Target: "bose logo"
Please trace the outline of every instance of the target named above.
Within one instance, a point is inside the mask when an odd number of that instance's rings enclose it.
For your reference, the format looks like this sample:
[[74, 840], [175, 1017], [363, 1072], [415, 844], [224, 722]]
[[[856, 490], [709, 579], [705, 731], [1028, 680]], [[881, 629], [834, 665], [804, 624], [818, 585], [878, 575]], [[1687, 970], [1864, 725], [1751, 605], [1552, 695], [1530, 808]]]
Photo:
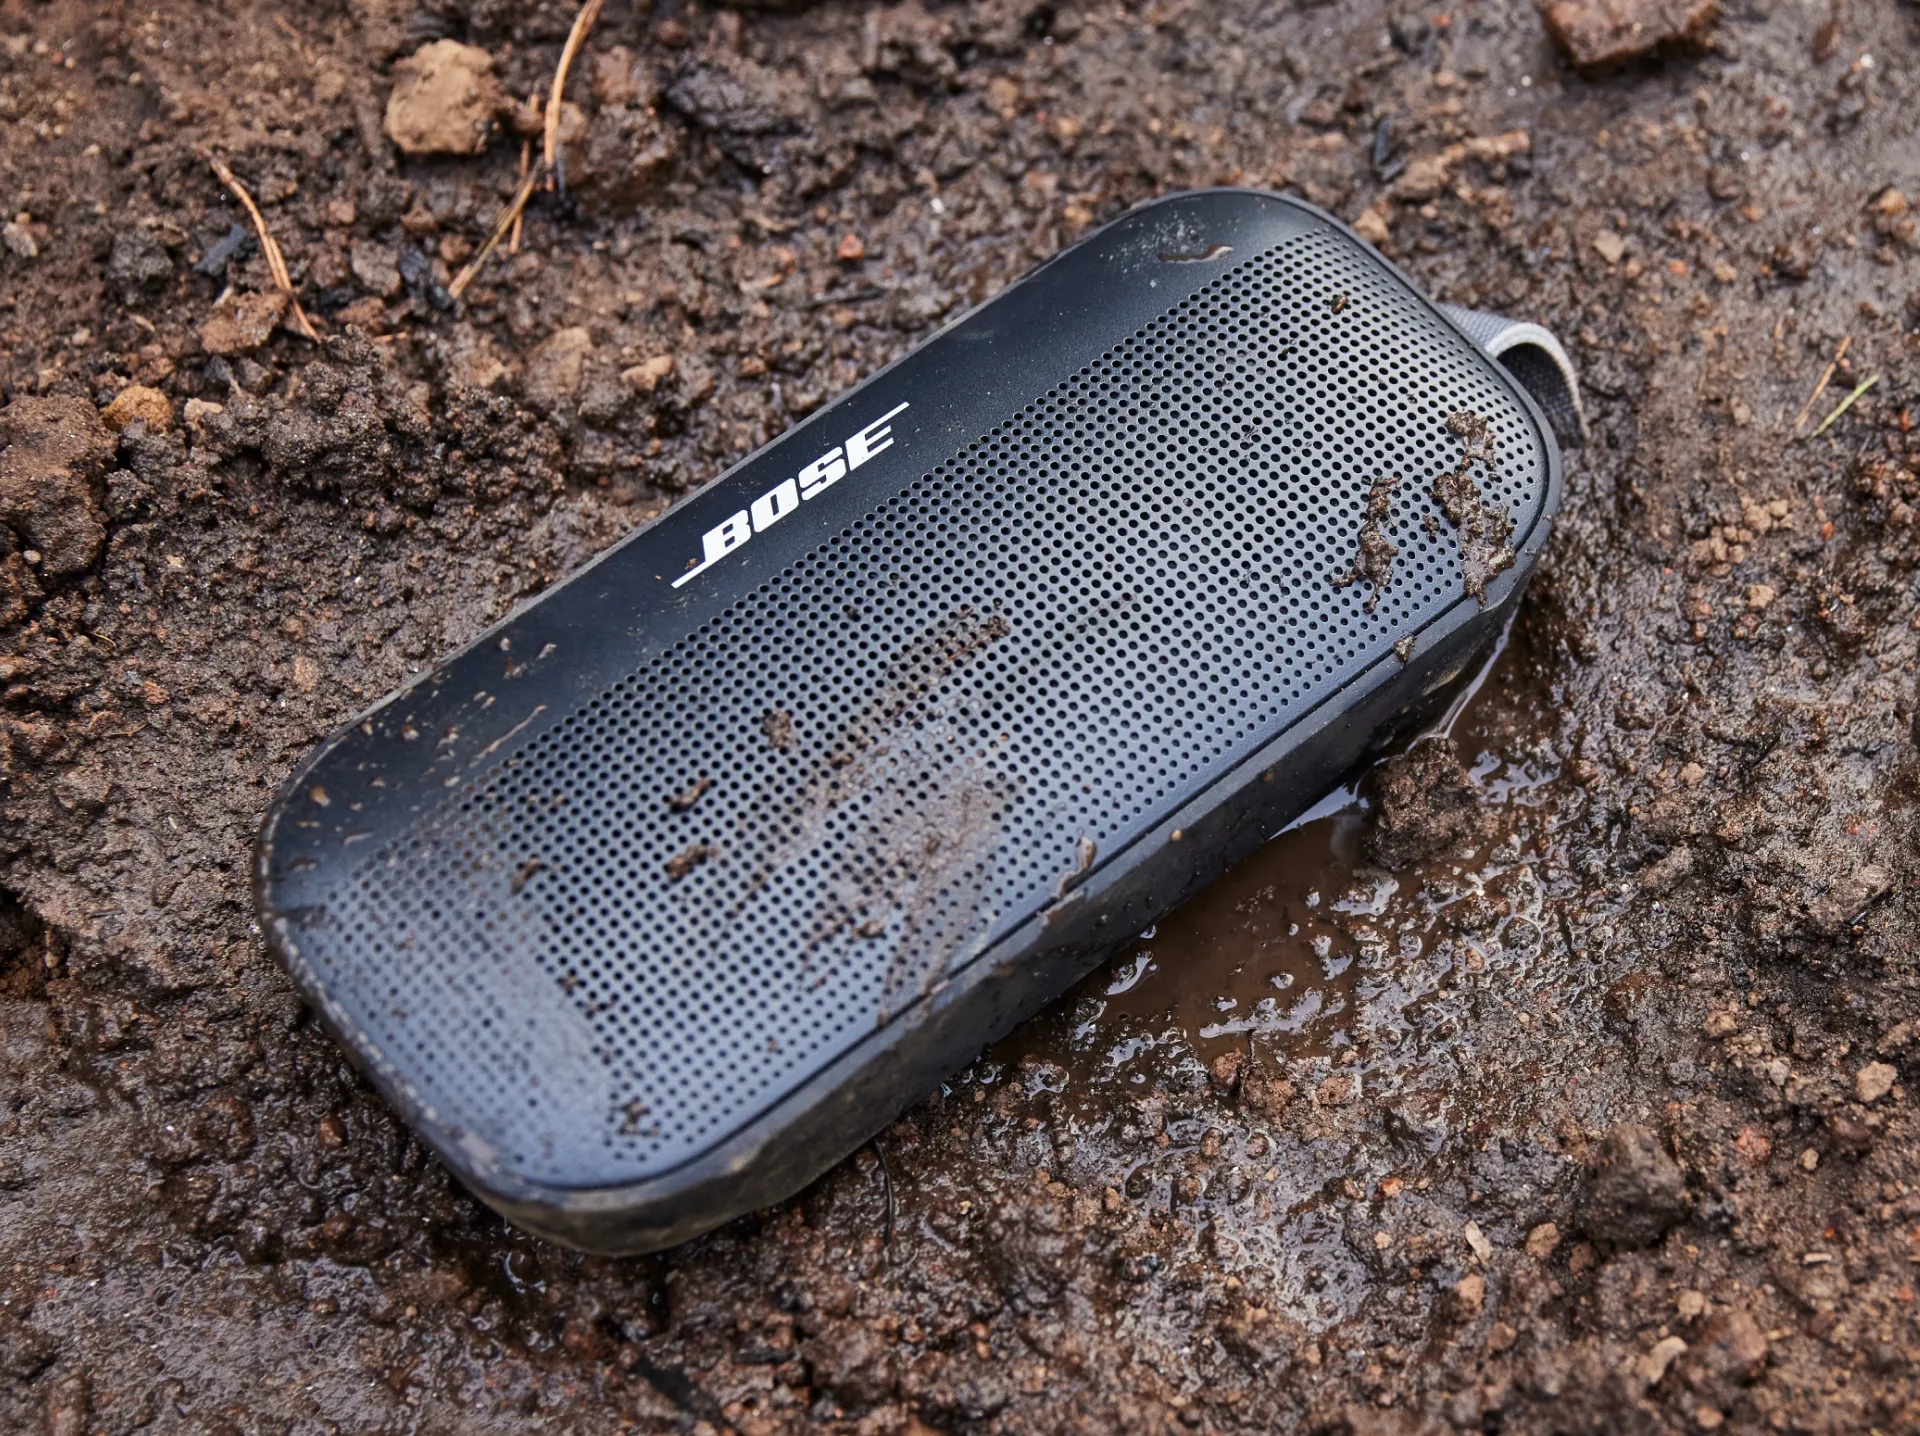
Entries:
[[703, 535], [701, 559], [672, 583], [675, 590], [732, 552], [745, 545], [755, 533], [762, 532], [797, 509], [803, 500], [810, 500], [893, 444], [890, 421], [910, 406], [904, 402], [848, 438], [842, 446], [836, 446], [804, 467], [796, 477], [787, 479]]

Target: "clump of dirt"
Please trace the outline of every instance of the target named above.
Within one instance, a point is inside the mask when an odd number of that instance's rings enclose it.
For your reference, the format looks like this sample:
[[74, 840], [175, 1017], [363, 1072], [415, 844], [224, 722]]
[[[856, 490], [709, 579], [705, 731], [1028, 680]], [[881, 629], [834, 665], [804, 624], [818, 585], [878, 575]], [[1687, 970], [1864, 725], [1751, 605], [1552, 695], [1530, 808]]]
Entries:
[[56, 578], [84, 571], [97, 559], [105, 540], [100, 501], [101, 482], [116, 453], [114, 439], [95, 407], [84, 399], [56, 396], [17, 398], [0, 415], [0, 518], [20, 540], [33, 546], [27, 563]]
[[713, 857], [715, 851], [709, 843], [697, 842], [688, 846], [669, 860], [664, 867], [670, 881], [678, 882]]
[[[1912, 1237], [1920, 1225], [1915, 584], [1920, 483], [1912, 163], [1920, 14], [1910, 5], [1726, 10], [1711, 45], [1585, 79], [1559, 65], [1533, 5], [1504, 0], [1463, 11], [951, 2], [746, 8], [608, 0], [559, 115], [567, 194], [542, 190], [458, 302], [449, 291], [516, 189], [574, 7], [513, 0], [272, 8], [46, 3], [0, 7], [0, 1064], [0, 1426], [24, 1430], [590, 1430], [1901, 1431], [1920, 1428]], [[1438, 298], [1547, 322], [1579, 360], [1593, 428], [1507, 654], [1444, 749], [1422, 743], [1356, 808], [1294, 829], [796, 1199], [656, 1258], [596, 1262], [520, 1236], [462, 1193], [355, 1075], [261, 950], [246, 887], [253, 830], [273, 792], [315, 741], [521, 601], [1098, 223], [1161, 191], [1216, 182], [1288, 187], [1348, 220]], [[856, 733], [820, 743], [817, 794], [888, 746], [997, 622], [976, 614], [938, 634]], [[963, 890], [973, 848], [896, 832], [847, 892], [885, 897], [910, 872]], [[1440, 504], [1486, 582], [1500, 553], [1491, 455], [1457, 469]], [[323, 343], [305, 340], [211, 154], [255, 197]], [[1568, 2], [1553, 23], [1599, 34], [1633, 6]], [[1693, 26], [1686, 5], [1649, 8], [1630, 49]], [[955, 832], [990, 822], [995, 794], [954, 783]], [[457, 152], [413, 156], [386, 125], [402, 81], [401, 132]], [[467, 46], [453, 85], [427, 61]], [[906, 921], [889, 899], [850, 923]]]
[[1590, 1170], [1577, 1202], [1582, 1228], [1595, 1237], [1624, 1246], [1649, 1247], [1688, 1214], [1689, 1206], [1684, 1173], [1653, 1130], [1637, 1124], [1622, 1124], [1610, 1130], [1590, 1155]]
[[797, 747], [793, 724], [793, 715], [788, 710], [770, 710], [762, 716], [760, 727], [770, 746], [781, 751], [789, 751]]
[[1483, 795], [1463, 765], [1453, 739], [1439, 735], [1416, 743], [1404, 754], [1383, 765], [1376, 775], [1375, 794], [1377, 805], [1366, 839], [1366, 851], [1373, 860], [1390, 871], [1429, 862], [1449, 851], [1468, 848], [1491, 831], [1495, 815], [1483, 802]]
[[1373, 588], [1363, 607], [1369, 614], [1376, 611], [1386, 588], [1392, 582], [1393, 562], [1399, 548], [1387, 537], [1386, 526], [1391, 520], [1392, 497], [1400, 482], [1398, 476], [1375, 478], [1369, 489], [1355, 560], [1348, 571], [1332, 581], [1336, 588], [1344, 588], [1365, 579]]
[[711, 778], [701, 777], [670, 797], [668, 805], [672, 812], [679, 813], [690, 811], [708, 791], [713, 788], [714, 782]]
[[1511, 545], [1514, 523], [1507, 509], [1485, 501], [1473, 472], [1478, 464], [1482, 481], [1491, 489], [1498, 479], [1496, 445], [1488, 419], [1472, 412], [1450, 414], [1446, 422], [1448, 431], [1462, 442], [1462, 456], [1456, 468], [1435, 476], [1431, 493], [1455, 531], [1466, 593], [1484, 603], [1487, 582], [1512, 566], [1516, 556]]
[[1718, 0], [1551, 0], [1540, 8], [1544, 24], [1554, 42], [1573, 64], [1588, 73], [1602, 73], [1662, 51], [1672, 52], [1698, 50], [1706, 46], [1722, 10]]

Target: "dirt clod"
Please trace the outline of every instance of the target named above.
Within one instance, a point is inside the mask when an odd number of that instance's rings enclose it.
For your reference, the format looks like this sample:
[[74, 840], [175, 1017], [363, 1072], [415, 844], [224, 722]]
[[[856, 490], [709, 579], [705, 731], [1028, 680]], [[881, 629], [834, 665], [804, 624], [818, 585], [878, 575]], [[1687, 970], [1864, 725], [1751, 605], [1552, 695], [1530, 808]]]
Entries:
[[392, 298], [400, 293], [404, 285], [398, 266], [398, 254], [392, 247], [373, 244], [354, 244], [349, 251], [349, 268], [354, 277], [369, 294], [381, 298]]
[[1478, 1319], [1484, 1308], [1487, 1295], [1487, 1281], [1480, 1272], [1469, 1272], [1460, 1278], [1454, 1286], [1452, 1294], [1458, 1318], [1463, 1322], [1470, 1323]]
[[797, 745], [793, 724], [793, 715], [789, 711], [775, 709], [763, 714], [760, 727], [772, 748], [783, 751], [791, 750]]
[[107, 276], [118, 288], [124, 300], [130, 302], [143, 293], [159, 290], [174, 273], [173, 261], [160, 237], [148, 230], [136, 227], [120, 230], [113, 237], [106, 267]]
[[135, 384], [125, 387], [101, 412], [101, 418], [109, 428], [119, 431], [136, 422], [145, 424], [150, 431], [157, 433], [172, 428], [173, 410], [169, 398], [162, 391], [146, 386]]
[[1388, 762], [1377, 774], [1378, 809], [1366, 841], [1369, 856], [1383, 867], [1396, 869], [1434, 860], [1446, 852], [1469, 844], [1485, 829], [1487, 816], [1482, 809], [1480, 794], [1460, 760], [1459, 750], [1450, 738], [1435, 738], [1415, 744], [1408, 752]]
[[669, 809], [675, 813], [690, 811], [714, 785], [714, 781], [707, 777], [701, 777], [670, 797], [669, 802]]
[[30, 224], [17, 218], [6, 220], [0, 227], [0, 244], [19, 261], [24, 262], [38, 259], [40, 254], [39, 244], [34, 235]]
[[1863, 1065], [1855, 1075], [1854, 1084], [1855, 1095], [1863, 1103], [1872, 1105], [1890, 1092], [1898, 1078], [1897, 1070], [1890, 1064], [1876, 1061]]
[[393, 66], [394, 84], [387, 103], [384, 122], [387, 135], [402, 152], [411, 155], [469, 155], [482, 153], [489, 143], [495, 118], [504, 108], [504, 96], [493, 72], [493, 58], [487, 51], [449, 39], [431, 41]]
[[622, 371], [621, 378], [642, 394], [652, 394], [673, 375], [675, 368], [674, 358], [670, 355], [659, 355]]
[[1511, 542], [1514, 525], [1509, 511], [1484, 499], [1481, 486], [1492, 493], [1498, 480], [1496, 447], [1490, 423], [1484, 416], [1464, 411], [1450, 415], [1446, 422], [1447, 430], [1462, 442], [1462, 456], [1456, 468], [1434, 478], [1431, 493], [1455, 531], [1466, 594], [1484, 602], [1487, 582], [1516, 561]]
[[1705, 45], [1720, 14], [1719, 0], [1550, 0], [1541, 11], [1549, 36], [1574, 65], [1586, 73], [1599, 73], [1665, 50], [1697, 49]]
[[1607, 1131], [1590, 1160], [1579, 1204], [1581, 1222], [1587, 1234], [1627, 1247], [1649, 1246], [1690, 1212], [1685, 1175], [1652, 1129], [1634, 1124], [1621, 1124]]
[[679, 882], [715, 855], [715, 850], [706, 842], [697, 842], [690, 845], [668, 860], [665, 871], [670, 881]]
[[44, 1412], [44, 1429], [47, 1436], [84, 1436], [90, 1408], [89, 1384], [84, 1372], [76, 1372], [65, 1376], [53, 1383], [46, 1393]]
[[591, 332], [583, 326], [571, 326], [558, 330], [528, 354], [521, 383], [523, 391], [531, 402], [551, 411], [559, 408], [575, 397], [580, 391], [587, 361], [594, 348]]
[[1391, 518], [1392, 497], [1400, 482], [1398, 476], [1375, 478], [1370, 487], [1363, 522], [1358, 538], [1358, 551], [1351, 567], [1333, 581], [1335, 588], [1344, 588], [1364, 579], [1373, 589], [1363, 605], [1368, 613], [1375, 612], [1393, 575], [1393, 560], [1398, 552], [1397, 546], [1387, 537], [1386, 526]]
[[1687, 1385], [1718, 1410], [1729, 1410], [1740, 1400], [1741, 1390], [1760, 1378], [1767, 1364], [1772, 1347], [1766, 1334], [1749, 1311], [1740, 1306], [1716, 1312], [1686, 1355], [1683, 1371]]
[[52, 1363], [59, 1353], [60, 1343], [53, 1337], [37, 1329], [13, 1312], [0, 1311], [0, 1370], [17, 1382], [29, 1382]]
[[1354, 1078], [1344, 1073], [1336, 1073], [1324, 1079], [1314, 1091], [1313, 1098], [1316, 1105], [1329, 1108], [1342, 1107], [1353, 1101], [1356, 1095], [1356, 1084]]
[[116, 452], [113, 438], [95, 408], [83, 399], [64, 397], [18, 397], [0, 415], [0, 520], [8, 525], [23, 544], [41, 553], [44, 573], [63, 576], [85, 570], [96, 560], [106, 537], [98, 495], [101, 481]]
[[1279, 1122], [1298, 1094], [1295, 1084], [1256, 1065], [1243, 1073], [1240, 1079], [1240, 1097], [1246, 1107], [1269, 1122]]
[[289, 306], [289, 296], [284, 290], [268, 289], [263, 291], [230, 294], [218, 302], [199, 330], [201, 346], [211, 355], [230, 356], [253, 352], [263, 346], [272, 336]]

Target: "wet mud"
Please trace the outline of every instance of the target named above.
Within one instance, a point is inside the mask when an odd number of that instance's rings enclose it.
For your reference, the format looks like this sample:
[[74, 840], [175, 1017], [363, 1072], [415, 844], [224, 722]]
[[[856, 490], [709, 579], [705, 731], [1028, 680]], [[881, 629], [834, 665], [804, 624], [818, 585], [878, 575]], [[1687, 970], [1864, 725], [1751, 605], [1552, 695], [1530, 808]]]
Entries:
[[[607, 6], [577, 65], [562, 118], [568, 196], [542, 195], [458, 302], [449, 293], [519, 183], [522, 142], [576, 12], [522, 1], [202, 7], [0, 4], [0, 1427], [53, 1433], [586, 1432], [1902, 1432], [1920, 1429], [1919, 865], [1915, 842], [1920, 443], [1920, 12], [1912, 4], [1702, 7], [1637, 30], [1625, 4], [1552, 6], [1571, 70], [1532, 6], [883, 4]], [[954, 1078], [798, 1198], [654, 1258], [591, 1260], [517, 1234], [460, 1191], [355, 1075], [262, 950], [246, 889], [252, 832], [277, 785], [332, 727], [1092, 226], [1159, 192], [1216, 182], [1290, 189], [1350, 222], [1440, 300], [1547, 322], [1580, 363], [1593, 430], [1504, 655], [1450, 734], [1399, 754]], [[206, 156], [219, 156], [258, 201], [321, 342], [291, 332], [259, 241]], [[987, 633], [981, 615], [903, 686], [899, 720]], [[412, 156], [388, 138], [399, 81], [405, 134], [455, 151]], [[697, 822], [704, 773], [659, 778]], [[417, 109], [429, 72], [459, 78], [442, 114]], [[911, 875], [905, 848], [849, 892]], [[1205, 236], [1168, 236], [1170, 263], [1204, 255]]]
[[[1553, 880], [1549, 792], [1559, 768], [1502, 756], [1498, 728], [1521, 705], [1537, 723], [1547, 695], [1526, 690], [1531, 668], [1522, 655], [1503, 652], [1443, 721], [1381, 769], [1358, 776], [1194, 901], [1166, 917], [1049, 1012], [991, 1050], [957, 1081], [1050, 1094], [1050, 1110], [1073, 1134], [1066, 1166], [1084, 1181], [1107, 1176], [1134, 1203], [1233, 1253], [1237, 1279], [1264, 1289], [1263, 1306], [1316, 1331], [1353, 1316], [1370, 1291], [1364, 1264], [1347, 1250], [1342, 1215], [1327, 1200], [1324, 1146], [1339, 1144], [1342, 1111], [1367, 1100], [1389, 1105], [1397, 1139], [1437, 1152], [1455, 1129], [1524, 1110], [1538, 1075], [1515, 1072], [1467, 1088], [1462, 1071], [1479, 1066], [1479, 1009], [1547, 991], [1565, 1005], [1570, 953], [1545, 926], [1544, 884]], [[1471, 795], [1478, 826], [1470, 842], [1452, 830], [1424, 860], [1380, 865], [1368, 837], [1377, 826], [1382, 780], [1425, 763], [1435, 753]], [[1209, 1099], [1182, 1121], [1183, 1093]], [[1210, 1108], [1222, 1100], [1240, 1121], [1224, 1123]], [[1376, 1173], [1397, 1194], [1409, 1179]], [[1432, 1170], [1412, 1179], [1418, 1192], [1432, 1188]]]
[[1431, 493], [1456, 534], [1466, 594], [1484, 602], [1486, 583], [1516, 561], [1511, 542], [1514, 524], [1508, 511], [1483, 497], [1483, 488], [1490, 492], [1499, 480], [1497, 445], [1487, 418], [1468, 411], [1448, 416], [1447, 431], [1461, 442], [1462, 453], [1457, 467], [1434, 478]]
[[1392, 498], [1400, 482], [1397, 476], [1374, 479], [1369, 492], [1355, 559], [1349, 570], [1334, 580], [1335, 587], [1344, 588], [1364, 579], [1372, 589], [1364, 605], [1368, 613], [1376, 611], [1385, 590], [1393, 580], [1393, 561], [1399, 550], [1385, 532], [1391, 518]]

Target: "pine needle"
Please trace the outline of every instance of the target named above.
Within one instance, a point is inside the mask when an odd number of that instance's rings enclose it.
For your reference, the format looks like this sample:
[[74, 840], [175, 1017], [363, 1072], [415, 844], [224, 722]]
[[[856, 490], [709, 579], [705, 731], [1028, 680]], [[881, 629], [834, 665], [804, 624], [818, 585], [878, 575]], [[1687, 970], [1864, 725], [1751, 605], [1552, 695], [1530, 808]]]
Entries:
[[[514, 215], [508, 245], [510, 253], [516, 254], [520, 252], [523, 233], [524, 211]], [[519, 175], [519, 182], [524, 186], [531, 172], [531, 140], [522, 140]]]
[[284, 256], [250, 194], [229, 168], [217, 156], [207, 155], [208, 160], [216, 175], [243, 206], [252, 222], [273, 281], [288, 297], [298, 331], [309, 340], [319, 342], [320, 336], [298, 301]]
[[1823, 433], [1837, 420], [1853, 406], [1855, 402], [1876, 385], [1882, 376], [1875, 374], [1858, 385], [1852, 391], [1809, 435], [1809, 439], [1816, 438]]
[[573, 25], [557, 65], [545, 118], [543, 157], [545, 168], [556, 177], [558, 191], [563, 197], [565, 192], [564, 159], [560, 156], [558, 140], [562, 115], [563, 94], [569, 70], [580, 48], [600, 13], [605, 0], [586, 0]]
[[1791, 432], [1797, 434], [1804, 425], [1815, 404], [1827, 388], [1851, 344], [1851, 334], [1842, 339], [1814, 390], [1809, 396], [1795, 420]]
[[448, 289], [449, 295], [456, 300], [461, 298], [477, 276], [491, 253], [518, 223], [524, 209], [545, 169], [544, 164], [529, 171], [522, 180], [513, 198], [498, 218], [488, 237], [474, 257], [454, 278]]

